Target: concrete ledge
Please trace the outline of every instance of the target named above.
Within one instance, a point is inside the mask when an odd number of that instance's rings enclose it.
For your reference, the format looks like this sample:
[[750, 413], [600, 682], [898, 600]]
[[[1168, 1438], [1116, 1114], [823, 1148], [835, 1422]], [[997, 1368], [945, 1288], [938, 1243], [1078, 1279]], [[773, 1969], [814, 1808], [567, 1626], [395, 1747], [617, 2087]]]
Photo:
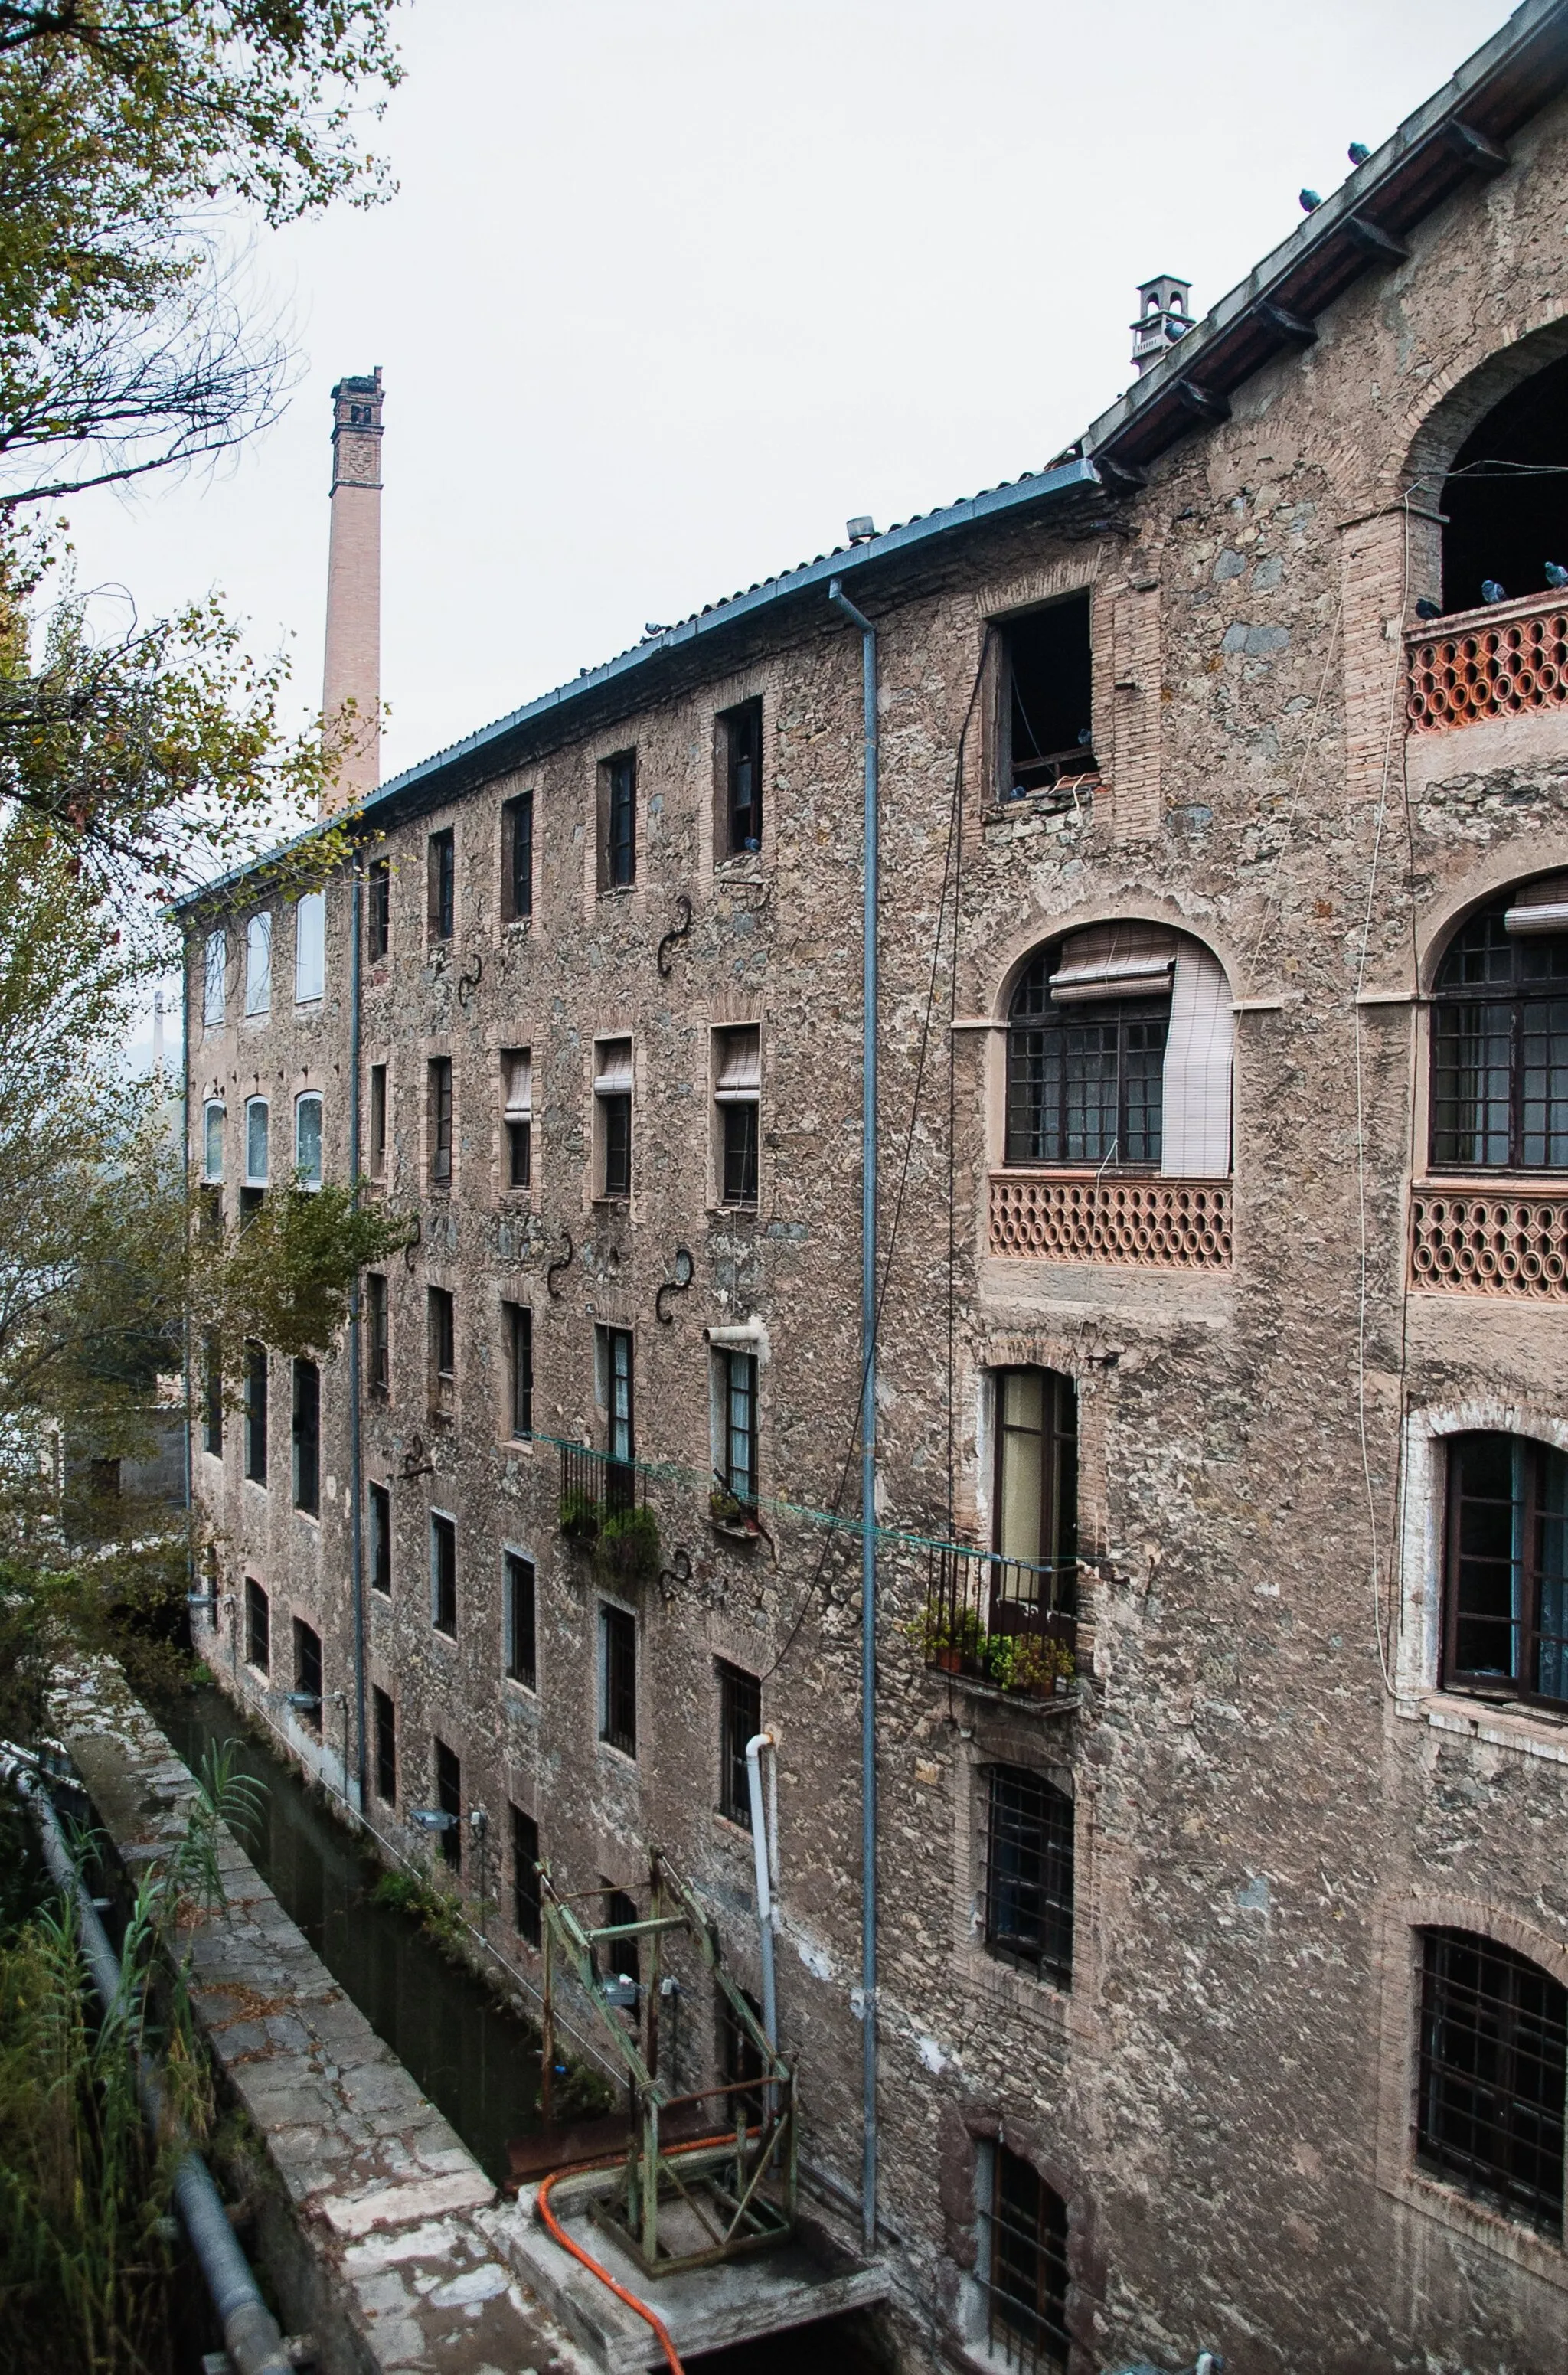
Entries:
[[[380, 2375], [380, 2370], [439, 2370], [446, 2375], [580, 2375], [584, 2364], [563, 2331], [525, 2294], [494, 2212], [495, 2188], [454, 2131], [337, 1985], [232, 1837], [223, 1833], [219, 1855], [228, 1905], [192, 1932], [192, 2004], [218, 2071], [257, 2131], [289, 2215], [263, 2219], [262, 2262], [289, 2327], [317, 2335], [324, 2375]], [[159, 1731], [111, 1669], [73, 1675], [56, 1693], [53, 1717], [84, 1778], [101, 1823], [129, 1872], [159, 1855], [183, 1827], [194, 1780]]]

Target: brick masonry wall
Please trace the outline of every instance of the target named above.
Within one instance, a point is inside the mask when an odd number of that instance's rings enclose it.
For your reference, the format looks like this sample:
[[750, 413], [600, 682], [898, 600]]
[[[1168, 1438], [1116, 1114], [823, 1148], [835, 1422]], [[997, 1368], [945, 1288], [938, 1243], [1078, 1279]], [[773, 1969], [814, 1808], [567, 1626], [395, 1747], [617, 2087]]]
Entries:
[[[956, 1238], [953, 1522], [988, 1524], [982, 1373], [999, 1360], [1039, 1359], [1079, 1380], [1097, 1681], [1082, 1712], [1031, 1713], [925, 1674], [903, 1627], [918, 1605], [918, 1561], [887, 1558], [880, 1703], [883, 2203], [912, 2315], [899, 2344], [910, 2368], [960, 2350], [978, 2138], [1012, 2138], [1069, 2202], [1073, 2375], [1136, 2355], [1185, 2362], [1206, 2342], [1245, 2375], [1541, 2372], [1558, 2359], [1565, 2258], [1409, 2170], [1412, 1930], [1438, 1889], [1548, 1966], [1568, 1947], [1562, 1761], [1448, 1729], [1385, 1686], [1405, 1415], [1486, 1393], [1568, 1429], [1556, 1313], [1406, 1297], [1406, 1189], [1421, 1138], [1424, 966], [1467, 906], [1514, 879], [1568, 864], [1562, 761], [1452, 774], [1402, 796], [1401, 630], [1436, 567], [1431, 490], [1511, 347], [1552, 337], [1568, 168], [1561, 108], [1515, 142], [1516, 164], [1418, 230], [1408, 265], [1365, 279], [1321, 317], [1317, 346], [1259, 372], [1224, 426], [1188, 437], [1128, 502], [978, 531], [873, 597], [882, 662], [884, 1215], [901, 1179], [949, 834], [956, 747], [992, 617], [1071, 585], [1093, 586], [1096, 745], [1114, 768], [1091, 802], [993, 808], [985, 703], [964, 774], [955, 1012], [996, 1018], [1027, 953], [1065, 927], [1118, 916], [1172, 922], [1216, 951], [1238, 997], [1234, 1270], [1200, 1277], [989, 1258], [984, 1179], [1000, 1149], [1000, 1034], [955, 1034], [951, 1172], [945, 960], [884, 1322], [879, 1411], [886, 1522], [947, 1530], [949, 1209]], [[757, 1986], [749, 1838], [719, 1814], [715, 1657], [764, 1674], [763, 1715], [780, 1731], [783, 2041], [801, 2067], [810, 2161], [853, 2189], [858, 2160], [858, 1560], [799, 1519], [771, 1518], [778, 1557], [710, 1530], [708, 1326], [760, 1316], [762, 1492], [817, 1508], [833, 1503], [855, 1400], [859, 1176], [859, 647], [825, 606], [730, 676], [688, 687], [393, 833], [393, 955], [365, 981], [363, 1055], [393, 1085], [388, 1201], [421, 1214], [421, 1245], [390, 1268], [394, 1389], [365, 1415], [366, 1477], [390, 1483], [397, 1532], [391, 1602], [368, 1593], [370, 1679], [397, 1699], [406, 1806], [430, 1801], [434, 1736], [461, 1754], [466, 1802], [525, 1807], [567, 1885], [632, 1882], [648, 1840], [662, 1842], [708, 1895], [745, 1984]], [[559, 1535], [554, 1452], [504, 1441], [501, 1301], [532, 1305], [539, 1430], [602, 1444], [594, 1326], [634, 1330], [641, 1452], [691, 1472], [651, 1488], [666, 1552], [686, 1551], [690, 1575], [642, 1596], [638, 1759], [597, 1741], [597, 1582]], [[1074, 1796], [1079, 1893], [1070, 1993], [1000, 1967], [974, 1942], [979, 1773], [996, 1758], [1043, 1768]], [[351, 1676], [344, 1362], [327, 1396], [329, 1486], [319, 1527], [196, 1454], [230, 1577], [252, 1571], [324, 1629], [330, 1690]], [[330, 892], [328, 997], [321, 1013], [196, 1035], [192, 1081], [325, 1085], [333, 1162], [346, 1162], [348, 891]], [[739, 1021], [762, 1034], [762, 1193], [755, 1218], [713, 1206], [708, 1034]], [[761, 697], [768, 818], [760, 860], [714, 860], [714, 713]], [[625, 1034], [635, 1046], [635, 1176], [629, 1209], [593, 1200], [592, 1045]], [[603, 894], [595, 840], [601, 761], [638, 750], [637, 886]], [[501, 1547], [538, 1562], [539, 1690], [501, 1679]], [[525, 1199], [501, 1188], [500, 1050], [533, 1049], [536, 1181]], [[521, 786], [536, 795], [536, 892], [528, 926], [499, 923], [500, 801]], [[433, 1282], [458, 1297], [456, 1416], [430, 1419], [423, 1299]], [[432, 1505], [459, 1518], [457, 1642], [430, 1630], [425, 1532]], [[452, 1058], [459, 1128], [451, 1195], [428, 1189], [426, 1064]], [[427, 945], [425, 836], [448, 825], [458, 842], [458, 928], [449, 951]], [[692, 1985], [679, 2046], [694, 2077], [712, 2063], [711, 2013]], [[227, 1632], [214, 1652], [232, 1688], [254, 1689]], [[695, 1282], [654, 1310], [685, 1244]], [[657, 970], [682, 895], [694, 920]]]

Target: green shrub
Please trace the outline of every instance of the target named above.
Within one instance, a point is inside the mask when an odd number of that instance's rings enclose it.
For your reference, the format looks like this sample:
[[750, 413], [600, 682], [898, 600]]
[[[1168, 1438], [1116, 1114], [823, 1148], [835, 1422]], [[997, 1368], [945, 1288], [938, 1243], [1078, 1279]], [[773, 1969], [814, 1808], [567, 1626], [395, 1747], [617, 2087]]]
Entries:
[[662, 1554], [658, 1527], [654, 1515], [644, 1505], [623, 1511], [608, 1518], [599, 1531], [595, 1562], [601, 1579], [629, 1589], [655, 1580], [660, 1570]]

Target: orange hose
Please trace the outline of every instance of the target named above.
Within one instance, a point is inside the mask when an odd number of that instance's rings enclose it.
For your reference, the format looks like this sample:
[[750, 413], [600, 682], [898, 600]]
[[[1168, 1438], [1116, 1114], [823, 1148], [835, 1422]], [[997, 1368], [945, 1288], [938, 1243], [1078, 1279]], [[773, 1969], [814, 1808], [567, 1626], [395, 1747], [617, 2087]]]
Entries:
[[[580, 2164], [552, 2172], [541, 2182], [536, 2199], [540, 2218], [554, 2239], [649, 2324], [662, 2347], [671, 2375], [687, 2375], [666, 2325], [652, 2308], [613, 2278], [613, 2275], [568, 2236], [549, 2208], [548, 2193], [555, 2183], [564, 2178], [622, 2166], [626, 2156], [616, 2156], [609, 2158]], [[671, 2148], [665, 2157], [705, 2149], [733, 2141], [733, 2133], [699, 2139]]]

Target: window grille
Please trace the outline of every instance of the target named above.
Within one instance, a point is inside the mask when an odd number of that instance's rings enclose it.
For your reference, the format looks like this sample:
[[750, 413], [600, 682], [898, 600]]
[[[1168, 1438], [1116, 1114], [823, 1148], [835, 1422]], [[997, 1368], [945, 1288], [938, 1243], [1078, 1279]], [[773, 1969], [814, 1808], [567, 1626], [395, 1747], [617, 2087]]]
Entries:
[[371, 861], [367, 874], [367, 961], [373, 963], [387, 957], [390, 941], [390, 859], [382, 857]]
[[392, 1513], [390, 1490], [385, 1484], [371, 1483], [369, 1487], [370, 1539], [370, 1578], [371, 1589], [390, 1597], [392, 1589]]
[[437, 1809], [453, 1816], [452, 1822], [438, 1834], [442, 1860], [454, 1872], [460, 1871], [462, 1862], [462, 1797], [461, 1763], [456, 1754], [438, 1739], [435, 1743], [436, 1794]]
[[295, 904], [295, 1000], [297, 1004], [317, 1003], [324, 997], [326, 899], [324, 890], [303, 893]]
[[313, 1363], [297, 1359], [293, 1365], [293, 1400], [294, 1507], [312, 1515], [319, 1514], [320, 1466], [320, 1370]]
[[749, 1829], [751, 1826], [749, 1778], [746, 1752], [749, 1742], [761, 1731], [760, 1678], [720, 1660], [714, 1662], [719, 1688], [720, 1716], [720, 1812], [729, 1819]]
[[446, 941], [454, 938], [455, 916], [455, 853], [454, 830], [448, 829], [431, 835], [428, 846], [428, 930], [431, 941]]
[[395, 1709], [391, 1696], [372, 1685], [375, 1751], [375, 1787], [378, 1797], [390, 1804], [396, 1804], [396, 1780]]
[[1066, 2368], [1069, 2343], [1066, 2323], [1067, 2219], [1065, 2204], [1025, 2160], [999, 2145], [990, 2147], [991, 2175], [989, 2205], [984, 2218], [982, 2263], [988, 2310], [987, 2339], [1004, 2366], [1028, 2375], [1058, 2375]]
[[1543, 1443], [1502, 1434], [1470, 1434], [1449, 1438], [1443, 1679], [1444, 1686], [1568, 1706], [1568, 1454]]
[[1568, 905], [1552, 894], [1568, 885], [1550, 882], [1503, 898], [1470, 921], [1455, 939], [1437, 975], [1432, 1006], [1432, 1162], [1439, 1170], [1568, 1170]]
[[627, 751], [606, 762], [607, 834], [606, 848], [606, 880], [609, 889], [628, 887], [634, 883], [636, 868], [636, 753]]
[[506, 1677], [532, 1690], [536, 1687], [536, 1577], [533, 1561], [510, 1552], [504, 1554]]
[[204, 950], [203, 1022], [206, 1027], [221, 1027], [226, 1020], [228, 945], [227, 932], [220, 927], [208, 933]]
[[268, 1593], [255, 1578], [247, 1577], [245, 1585], [246, 1663], [265, 1675], [270, 1672], [270, 1613]]
[[530, 790], [506, 802], [502, 809], [502, 922], [520, 921], [531, 916], [533, 905], [534, 794]]
[[434, 1629], [454, 1639], [457, 1628], [456, 1524], [453, 1517], [433, 1511], [430, 1518], [431, 1619]]
[[601, 1739], [631, 1757], [637, 1754], [636, 1688], [636, 1628], [634, 1617], [628, 1612], [608, 1604], [600, 1604], [601, 1671]]
[[536, 1820], [513, 1804], [510, 1808], [513, 1877], [513, 1927], [525, 1942], [536, 1947], [542, 1943], [542, 1908], [538, 1870], [539, 1853], [539, 1833]]
[[302, 1705], [291, 1710], [302, 1724], [319, 1732], [322, 1727], [323, 1672], [322, 1646], [319, 1634], [304, 1621], [297, 1617], [293, 1621], [294, 1667], [294, 1690], [303, 1699], [314, 1699], [314, 1706]]
[[244, 1010], [246, 1016], [254, 1017], [268, 1014], [271, 1003], [271, 961], [272, 920], [270, 913], [264, 912], [252, 916], [247, 923]]
[[996, 1766], [988, 1776], [985, 1853], [985, 1941], [993, 1955], [1067, 1988], [1071, 1979], [1074, 1878], [1074, 1808], [1072, 1800], [1039, 1775], [1009, 1766]]
[[310, 1191], [321, 1188], [323, 1173], [323, 1101], [320, 1094], [308, 1093], [296, 1100], [296, 1141], [295, 1163], [298, 1184]]
[[265, 1485], [268, 1472], [268, 1357], [265, 1345], [252, 1341], [246, 1346], [245, 1405], [245, 1473], [249, 1480]]
[[1484, 1938], [1456, 1930], [1436, 1929], [1423, 1932], [1417, 2154], [1421, 2165], [1515, 2218], [1560, 2238], [1563, 2213], [1564, 2103], [1568, 2076], [1568, 1991], [1526, 1958]]

